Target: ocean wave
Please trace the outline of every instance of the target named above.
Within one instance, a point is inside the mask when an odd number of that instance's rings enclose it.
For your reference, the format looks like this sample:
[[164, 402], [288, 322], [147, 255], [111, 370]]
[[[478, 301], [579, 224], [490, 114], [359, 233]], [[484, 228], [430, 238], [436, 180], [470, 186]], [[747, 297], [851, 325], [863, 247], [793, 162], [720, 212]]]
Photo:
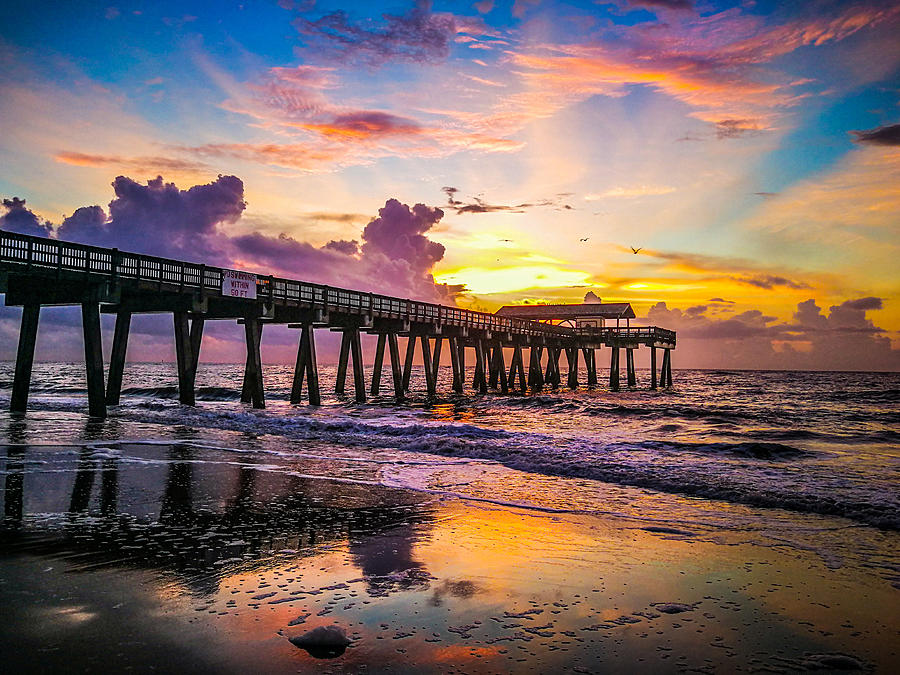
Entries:
[[[586, 479], [683, 495], [766, 508], [775, 508], [805, 513], [842, 517], [884, 529], [900, 530], [900, 510], [892, 494], [872, 495], [867, 499], [849, 497], [846, 493], [835, 493], [818, 487], [813, 481], [804, 491], [789, 483], [782, 484], [773, 477], [769, 483], [745, 483], [723, 472], [700, 470], [694, 465], [664, 467], [652, 462], [621, 462], [600, 460], [601, 452], [595, 452], [593, 462], [586, 457], [510, 448], [498, 452], [496, 448], [470, 443], [458, 438], [438, 437], [415, 440], [401, 446], [400, 450], [495, 461], [515, 470], [572, 478]], [[738, 443], [734, 444], [690, 444], [692, 451], [711, 451], [755, 458], [757, 454], [786, 453], [790, 455], [798, 450], [777, 444]], [[620, 448], [633, 448], [634, 444], [619, 444]], [[647, 442], [635, 444], [640, 447], [650, 447]], [[663, 447], [668, 444], [659, 443], [656, 447]]]
[[783, 443], [750, 441], [724, 442], [693, 442], [669, 440], [612, 441], [557, 438], [547, 434], [492, 429], [464, 423], [399, 424], [397, 418], [388, 423], [345, 418], [335, 420], [245, 412], [221, 412], [177, 409], [179, 423], [274, 435], [357, 448], [382, 449], [495, 462], [515, 470], [538, 474], [593, 480], [706, 499], [831, 516], [840, 516], [881, 528], [900, 529], [900, 508], [893, 490], [877, 490], [867, 483], [849, 486], [846, 477], [835, 476], [832, 466], [810, 463], [819, 453]]
[[[131, 396], [149, 398], [156, 398], [168, 400], [174, 400], [178, 398], [179, 390], [177, 386], [159, 386], [155, 387], [130, 387], [122, 389], [121, 396]], [[207, 401], [234, 401], [240, 399], [241, 392], [233, 388], [210, 386], [196, 387], [195, 394], [196, 400]]]

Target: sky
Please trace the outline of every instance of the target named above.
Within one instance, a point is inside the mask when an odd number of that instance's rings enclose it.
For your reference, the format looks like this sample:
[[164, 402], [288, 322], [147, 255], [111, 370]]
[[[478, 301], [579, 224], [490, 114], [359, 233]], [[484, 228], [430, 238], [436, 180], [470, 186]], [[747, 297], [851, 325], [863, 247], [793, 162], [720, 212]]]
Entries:
[[[631, 301], [641, 323], [679, 331], [675, 367], [900, 370], [900, 5], [885, 1], [711, 2], [700, 0], [401, 2], [334, 3], [321, 1], [66, 3], [53, 7], [9, 0], [0, 7], [0, 228], [492, 311], [507, 303], [580, 301], [590, 291], [607, 301]], [[81, 358], [77, 310], [49, 310], [42, 319], [37, 358]], [[128, 356], [135, 360], [169, 359], [173, 353], [170, 321], [141, 317]], [[242, 360], [241, 332], [237, 326], [215, 326], [204, 344], [203, 361]], [[264, 360], [291, 362], [297, 335], [273, 328], [264, 339]], [[2, 309], [0, 358], [14, 356], [18, 309]]]

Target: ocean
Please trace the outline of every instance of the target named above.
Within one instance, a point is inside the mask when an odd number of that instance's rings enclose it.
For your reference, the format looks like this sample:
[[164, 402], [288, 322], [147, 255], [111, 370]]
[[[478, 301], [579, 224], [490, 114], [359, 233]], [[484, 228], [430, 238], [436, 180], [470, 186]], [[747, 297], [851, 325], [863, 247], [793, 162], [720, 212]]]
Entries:
[[[442, 579], [434, 570], [461, 548], [482, 564], [512, 546], [516, 536], [535, 537], [537, 547], [557, 552], [563, 544], [549, 534], [558, 530], [567, 543], [563, 561], [541, 557], [530, 573], [547, 580], [540, 570], [604, 559], [589, 532], [612, 523], [630, 539], [610, 557], [633, 555], [644, 540], [653, 552], [684, 550], [683, 560], [738, 555], [745, 568], [754, 556], [781, 556], [806, 566], [794, 579], [818, 575], [823, 589], [815, 602], [841, 608], [828, 630], [816, 624], [815, 640], [801, 649], [796, 634], [781, 646], [734, 647], [728, 658], [742, 660], [740, 670], [826, 667], [830, 659], [848, 658], [861, 667], [878, 666], [896, 656], [896, 597], [900, 586], [900, 374], [676, 370], [672, 390], [648, 391], [649, 372], [638, 371], [639, 389], [610, 392], [603, 386], [516, 394], [450, 395], [450, 368], [441, 368], [438, 401], [426, 401], [423, 373], [414, 370], [409, 401], [397, 406], [386, 387], [365, 405], [332, 393], [336, 368], [322, 366], [323, 406], [290, 405], [291, 366], [265, 366], [266, 410], [254, 410], [239, 402], [242, 366], [200, 364], [196, 407], [179, 406], [173, 364], [127, 364], [121, 403], [105, 421], [88, 420], [82, 363], [35, 364], [28, 415], [17, 418], [6, 412], [14, 365], [0, 364], [0, 428], [6, 429], [4, 529], [26, 539], [7, 539], [4, 549], [41, 556], [73, 555], [73, 522], [88, 539], [109, 511], [164, 538], [173, 505], [196, 499], [189, 512], [221, 513], [238, 501], [243, 471], [291, 482], [254, 498], [290, 519], [290, 510], [334, 523], [338, 530], [311, 542], [284, 524], [259, 526], [293, 543], [251, 547], [246, 531], [231, 531], [218, 520], [196, 537], [226, 531], [212, 552], [208, 549], [188, 567], [209, 585], [203, 597], [212, 597], [264, 557], [266, 570], [297, 551], [322, 561], [339, 549], [375, 604], [428, 591], [438, 605], [477, 597], [477, 590], [496, 586], [505, 572], [480, 570], [475, 579], [460, 571]], [[562, 636], [589, 672], [600, 663], [627, 673], [642, 653], [621, 638], [601, 653], [566, 636], [602, 624], [609, 630], [636, 631], [630, 624], [668, 619], [651, 607], [673, 602], [686, 612], [700, 607], [706, 595], [672, 598], [664, 592], [639, 606], [633, 589], [621, 592], [635, 606], [614, 608], [604, 622], [542, 628], [545, 636], [526, 634], [531, 665], [559, 667], [554, 646]], [[480, 622], [453, 626], [434, 617], [421, 627], [397, 633], [417, 648], [392, 654], [390, 672], [446, 671], [430, 660], [452, 641], [462, 663], [475, 664], [473, 653], [507, 639], [499, 626], [528, 625], [540, 591], [532, 589], [531, 603], [498, 608], [498, 630], [479, 642]], [[366, 510], [375, 526], [283, 502], [284, 491], [305, 490], [321, 508], [381, 508], [381, 495], [391, 495], [388, 521]], [[849, 579], [862, 585], [880, 608], [868, 615], [862, 606], [852, 631], [840, 600]], [[361, 561], [354, 530], [395, 547], [387, 564]], [[489, 522], [479, 535], [438, 535], [444, 518]], [[723, 668], [725, 654], [704, 644], [696, 647], [697, 668]], [[107, 470], [111, 462], [124, 471], [112, 484], [119, 498], [103, 502], [107, 483], [86, 478]], [[331, 587], [332, 609], [347, 599], [352, 580], [330, 576]], [[557, 597], [562, 615], [581, 602], [580, 581]], [[441, 563], [423, 564], [413, 551], [442, 540]], [[495, 672], [520, 670], [508, 651], [491, 651]], [[229, 605], [225, 594], [219, 614], [255, 612], [264, 602]], [[497, 538], [484, 533], [531, 522], [531, 531]], [[103, 559], [104, 569], [132, 559], [136, 554], [130, 548]], [[350, 670], [384, 653], [361, 650], [345, 664]], [[365, 627], [388, 614], [365, 616], [348, 607], [344, 612]], [[722, 577], [746, 594], [751, 574]], [[195, 487], [188, 497], [169, 494], [179, 480]], [[371, 645], [363, 628], [351, 640]], [[155, 558], [144, 567], [173, 570]], [[767, 592], [785, 591], [769, 577]], [[35, 554], [35, 541], [53, 543]], [[699, 575], [711, 584], [712, 567]], [[683, 659], [673, 671], [689, 669]]]

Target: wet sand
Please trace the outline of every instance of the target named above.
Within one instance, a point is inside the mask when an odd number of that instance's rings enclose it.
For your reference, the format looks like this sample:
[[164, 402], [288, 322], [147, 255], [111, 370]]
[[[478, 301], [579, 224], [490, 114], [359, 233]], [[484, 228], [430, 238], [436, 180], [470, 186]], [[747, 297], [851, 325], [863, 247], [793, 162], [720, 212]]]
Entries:
[[[890, 672], [897, 660], [900, 593], [885, 575], [849, 560], [839, 564], [797, 547], [750, 543], [737, 531], [704, 538], [631, 518], [542, 511], [369, 484], [366, 467], [343, 469], [337, 481], [326, 460], [271, 461], [194, 445], [121, 443], [89, 446], [9, 446], [0, 451], [4, 521], [0, 539], [0, 635], [7, 672], [159, 671], [224, 672], [718, 672], [834, 672], [854, 668]], [[344, 630], [351, 644], [335, 658], [319, 659], [289, 641], [322, 625]]]

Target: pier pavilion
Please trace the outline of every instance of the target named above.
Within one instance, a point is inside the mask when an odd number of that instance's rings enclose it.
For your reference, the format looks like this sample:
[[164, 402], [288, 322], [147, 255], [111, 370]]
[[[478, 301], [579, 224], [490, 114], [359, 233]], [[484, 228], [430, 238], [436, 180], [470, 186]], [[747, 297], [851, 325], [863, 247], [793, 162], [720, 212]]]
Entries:
[[[301, 332], [290, 400], [300, 404], [305, 383], [308, 403], [318, 405], [321, 400], [314, 330], [324, 328], [342, 333], [335, 392], [344, 394], [350, 365], [356, 401], [379, 394], [385, 355], [390, 361], [394, 397], [400, 402], [407, 396], [417, 344], [421, 353], [428, 397], [437, 396], [437, 375], [444, 343], [451, 360], [453, 392], [465, 391], [467, 349], [474, 354], [473, 390], [482, 394], [493, 388], [505, 393], [561, 386], [560, 356], [566, 353], [568, 387], [579, 386], [579, 358], [584, 361], [587, 385], [597, 385], [596, 349], [611, 348], [609, 388], [619, 390], [619, 351], [625, 348], [628, 386], [636, 386], [632, 350], [643, 346], [651, 349], [651, 389], [671, 386], [671, 351], [675, 349], [676, 333], [661, 327], [630, 327], [634, 313], [626, 302], [605, 307], [626, 306], [614, 326], [597, 323], [613, 317], [594, 316], [604, 304], [506, 307], [494, 314], [128, 252], [0, 231], [0, 289], [7, 305], [23, 307], [10, 409], [14, 412], [26, 412], [41, 307], [72, 304], [81, 307], [90, 416], [106, 417], [107, 406], [119, 404], [131, 318], [137, 313], [172, 313], [180, 403], [194, 405], [195, 381], [205, 321], [230, 319], [244, 325], [247, 352], [241, 400], [261, 409], [265, 403], [260, 351], [263, 326], [282, 323]], [[116, 320], [108, 373], [105, 379], [99, 314], [114, 313]], [[372, 374], [367, 390], [360, 337], [362, 333], [377, 335]], [[656, 349], [664, 350], [657, 383]], [[404, 358], [400, 357], [400, 338], [406, 338]]]

